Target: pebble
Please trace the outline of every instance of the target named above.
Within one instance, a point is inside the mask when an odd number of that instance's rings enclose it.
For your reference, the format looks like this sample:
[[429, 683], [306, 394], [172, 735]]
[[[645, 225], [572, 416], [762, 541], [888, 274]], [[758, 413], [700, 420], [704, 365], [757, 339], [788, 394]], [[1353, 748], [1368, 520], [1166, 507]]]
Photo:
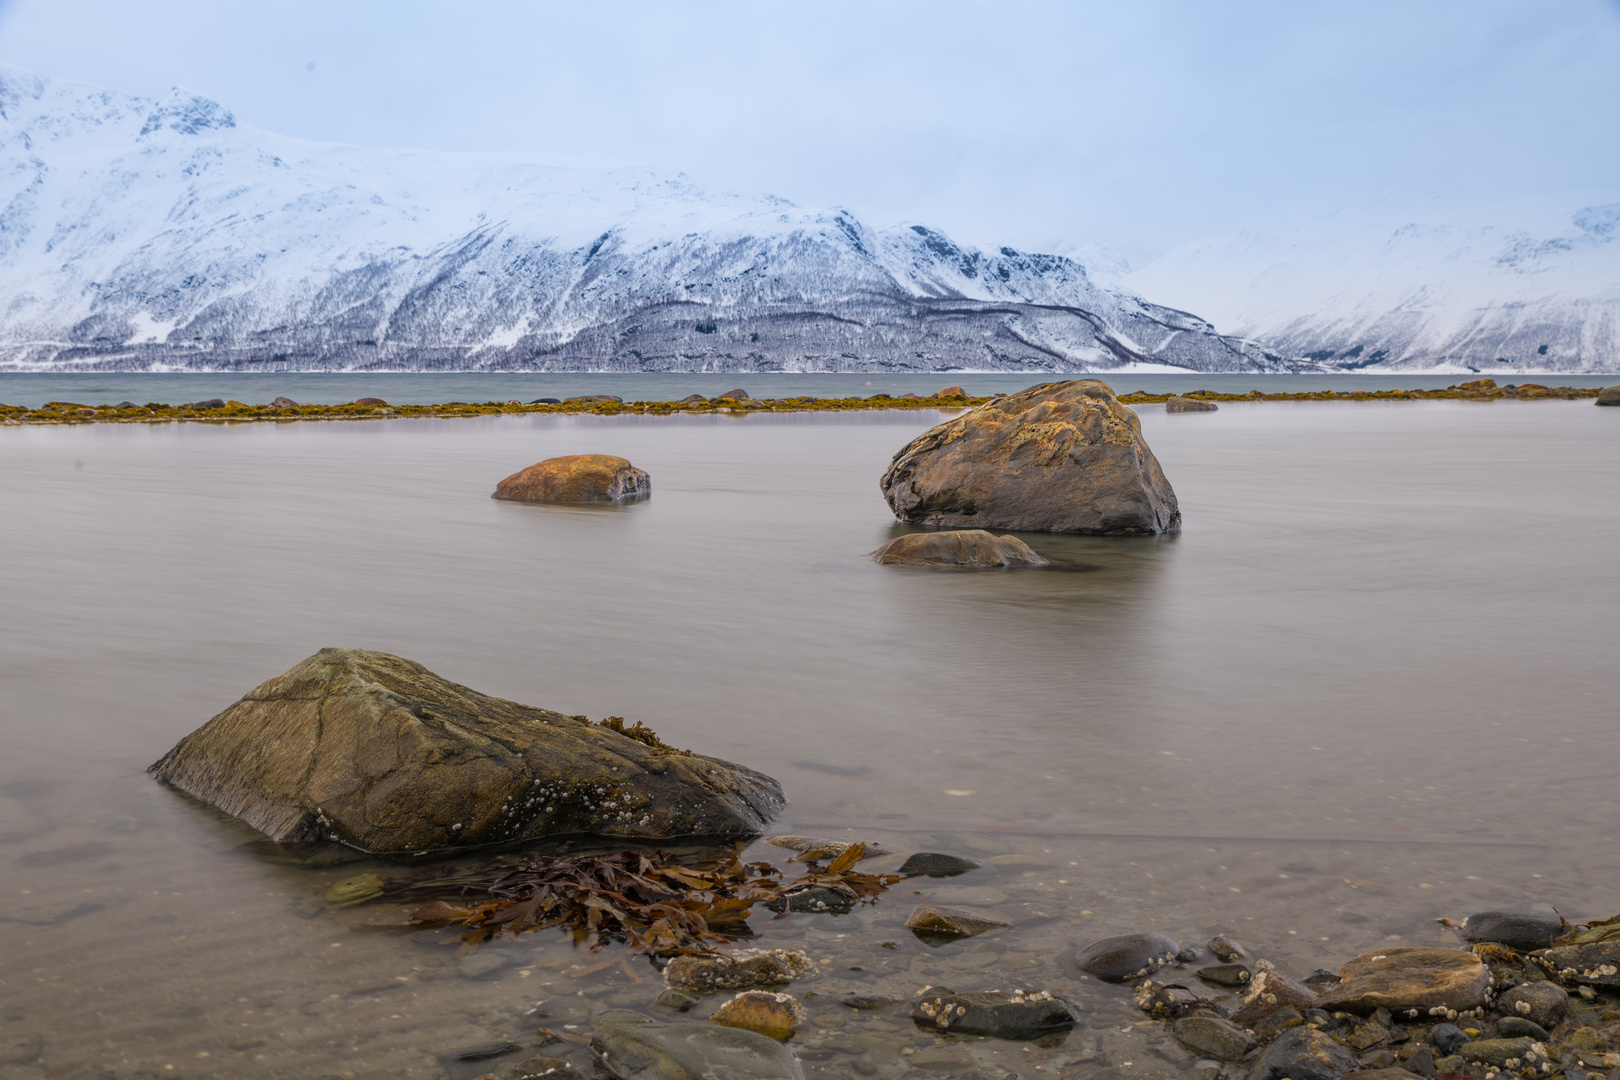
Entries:
[[1232, 987], [1246, 986], [1252, 979], [1252, 971], [1242, 964], [1230, 963], [1201, 968], [1196, 972], [1199, 978], [1211, 984]]
[[1504, 1068], [1510, 1060], [1516, 1060], [1522, 1064], [1518, 1067], [1526, 1067], [1535, 1062], [1538, 1056], [1533, 1041], [1527, 1038], [1474, 1040], [1462, 1046], [1458, 1052], [1465, 1060]]
[[1545, 1043], [1549, 1038], [1548, 1032], [1540, 1025], [1522, 1016], [1505, 1016], [1498, 1022], [1498, 1034], [1505, 1038], [1527, 1037]]
[[1442, 1056], [1455, 1055], [1461, 1047], [1469, 1041], [1469, 1037], [1459, 1028], [1449, 1023], [1442, 1023], [1431, 1028], [1428, 1034], [1428, 1039], [1433, 1046], [1440, 1051]]
[[1324, 1033], [1312, 1027], [1298, 1026], [1285, 1031], [1264, 1053], [1250, 1074], [1251, 1080], [1339, 1080], [1346, 1073], [1357, 1070], [1360, 1064], [1354, 1056]]
[[897, 871], [901, 876], [953, 877], [981, 867], [981, 863], [971, 859], [940, 853], [919, 852], [909, 856]]
[[969, 937], [1008, 927], [1009, 923], [979, 913], [942, 905], [923, 904], [914, 909], [906, 921], [906, 927], [919, 935], [961, 937]]
[[472, 979], [486, 978], [509, 965], [510, 961], [505, 957], [493, 952], [481, 951], [462, 958], [456, 965], [458, 974], [465, 978]]
[[1074, 954], [1072, 963], [1082, 971], [1105, 981], [1123, 981], [1151, 973], [1170, 961], [1180, 949], [1179, 944], [1164, 935], [1155, 933], [1137, 933], [1106, 938], [1092, 943]]
[[1497, 1009], [1504, 1014], [1525, 1018], [1545, 1028], [1551, 1028], [1561, 1021], [1568, 1010], [1569, 994], [1560, 986], [1548, 980], [1522, 984], [1506, 991], [1498, 998]]
[[928, 991], [918, 997], [911, 1011], [912, 1021], [926, 1030], [959, 1035], [974, 1035], [1013, 1040], [1029, 1040], [1074, 1027], [1076, 1013], [1068, 1003], [1045, 991], [1028, 994], [1021, 990], [1010, 993], [995, 991], [957, 994], [942, 988]]
[[1400, 947], [1364, 954], [1340, 966], [1341, 984], [1323, 992], [1319, 1005], [1326, 1010], [1367, 1013], [1381, 1007], [1399, 1013], [1417, 1010], [1417, 1016], [1426, 1016], [1432, 1007], [1461, 1011], [1484, 1005], [1491, 978], [1486, 966], [1473, 954], [1452, 949], [1421, 947]]
[[1589, 944], [1558, 946], [1547, 950], [1544, 956], [1567, 981], [1579, 984], [1607, 986], [1620, 986], [1620, 939]]
[[1224, 963], [1234, 963], [1245, 958], [1247, 954], [1243, 947], [1223, 933], [1211, 939], [1207, 946], [1211, 952]]
[[753, 1031], [781, 1041], [791, 1038], [807, 1019], [807, 1014], [802, 1005], [789, 994], [758, 990], [746, 990], [722, 1004], [709, 1018], [710, 1023]]
[[839, 999], [840, 1003], [852, 1009], [863, 1011], [871, 1011], [885, 1008], [902, 1003], [905, 999], [895, 994], [873, 993], [857, 993], [845, 995]]
[[1548, 948], [1563, 931], [1563, 922], [1556, 917], [1532, 914], [1489, 911], [1467, 916], [1460, 928], [1464, 939], [1471, 943], [1494, 943], [1525, 952]]
[[1245, 1030], [1226, 1020], [1209, 1015], [1192, 1015], [1176, 1021], [1172, 1027], [1172, 1032], [1181, 1042], [1194, 1051], [1207, 1057], [1229, 1062], [1239, 1061], [1254, 1043]]
[[728, 954], [676, 956], [665, 968], [663, 974], [667, 987], [702, 994], [781, 984], [815, 970], [814, 961], [802, 950], [739, 950]]

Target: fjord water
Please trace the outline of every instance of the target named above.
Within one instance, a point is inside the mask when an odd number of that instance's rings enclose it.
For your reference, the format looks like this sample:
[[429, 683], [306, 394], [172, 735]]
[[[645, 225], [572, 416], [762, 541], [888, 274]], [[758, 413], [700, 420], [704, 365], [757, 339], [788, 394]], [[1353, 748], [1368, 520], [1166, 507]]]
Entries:
[[[1431, 920], [1499, 907], [1609, 916], [1620, 902], [1615, 840], [1614, 648], [1620, 626], [1620, 410], [1553, 402], [1235, 403], [1209, 415], [1141, 408], [1144, 432], [1180, 497], [1186, 529], [1173, 538], [1115, 539], [1023, 535], [1053, 569], [958, 574], [877, 567], [864, 556], [897, 531], [876, 484], [891, 455], [940, 413], [642, 417], [547, 417], [240, 425], [113, 425], [0, 429], [0, 657], [6, 749], [0, 765], [0, 1034], [20, 1047], [0, 1076], [480, 1076], [491, 1063], [441, 1063], [447, 1050], [502, 1038], [533, 1039], [537, 1022], [578, 1039], [602, 1006], [649, 1007], [660, 986], [645, 964], [574, 976], [593, 959], [547, 937], [499, 948], [509, 965], [479, 980], [461, 976], [447, 935], [398, 933], [399, 905], [329, 910], [319, 900], [330, 883], [378, 864], [302, 865], [269, 857], [245, 829], [150, 781], [143, 768], [247, 689], [328, 644], [390, 650], [482, 691], [567, 712], [644, 721], [670, 743], [742, 762], [781, 778], [791, 803], [778, 829], [997, 861], [960, 879], [912, 881], [854, 915], [753, 919], [766, 944], [809, 948], [824, 970], [800, 985], [818, 1022], [796, 1041], [812, 1074], [845, 1075], [856, 1059], [899, 1071], [898, 1048], [931, 1045], [899, 1012], [855, 1015], [835, 1003], [842, 991], [1045, 987], [1076, 996], [1089, 1020], [1060, 1047], [968, 1043], [963, 1053], [984, 1064], [1053, 1060], [1054, 1069], [1142, 1063], [1150, 1036], [1119, 1031], [1129, 995], [1067, 979], [1058, 952], [1108, 934], [1154, 929], [1193, 944], [1222, 929], [1300, 974], [1388, 942], [1439, 943], [1450, 933]], [[653, 476], [650, 501], [613, 509], [512, 505], [487, 498], [498, 479], [543, 457], [591, 451], [623, 454]], [[1015, 924], [1005, 933], [934, 951], [899, 928], [916, 896], [985, 906]], [[748, 855], [782, 863], [788, 853], [759, 844]]]

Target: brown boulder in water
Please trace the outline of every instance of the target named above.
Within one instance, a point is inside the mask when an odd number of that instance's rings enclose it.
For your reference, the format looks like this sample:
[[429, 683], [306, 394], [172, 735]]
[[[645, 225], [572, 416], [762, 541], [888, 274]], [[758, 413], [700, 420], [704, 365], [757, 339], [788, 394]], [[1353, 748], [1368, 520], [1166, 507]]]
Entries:
[[871, 554], [879, 564], [984, 568], [1048, 565], [1048, 561], [1037, 554], [1022, 541], [1010, 535], [998, 537], [986, 530], [957, 530], [941, 532], [909, 534], [895, 538]]
[[491, 497], [498, 499], [520, 501], [563, 502], [622, 501], [650, 496], [650, 479], [647, 473], [634, 467], [627, 459], [611, 455], [588, 454], [557, 457], [540, 462], [502, 480]]
[[964, 397], [968, 396], [963, 387], [959, 385], [954, 385], [938, 390], [934, 396], [937, 398], [951, 398]]
[[1149, 535], [1173, 531], [1181, 525], [1175, 494], [1141, 435], [1139, 418], [1119, 402], [1106, 384], [1090, 379], [1044, 384], [990, 402], [928, 430], [897, 453], [880, 484], [886, 499], [900, 521], [949, 528], [990, 528], [1111, 535]]
[[236, 817], [279, 842], [333, 840], [372, 853], [416, 852], [569, 834], [658, 839], [679, 836], [741, 836], [757, 834], [785, 803], [778, 781], [740, 765], [665, 747], [638, 725], [626, 733], [562, 714], [495, 698], [445, 680], [415, 663], [381, 652], [328, 648], [263, 684], [184, 739], [148, 770], [162, 780]]
[[354, 404], [365, 406], [387, 406], [388, 403], [383, 399], [375, 397], [362, 397], [355, 400]]
[[1597, 396], [1595, 403], [1600, 406], [1620, 406], [1620, 385], [1603, 388]]
[[1178, 396], [1171, 396], [1166, 400], [1165, 407], [1167, 413], [1181, 413], [1217, 411], [1218, 407], [1215, 403], [1201, 399]]

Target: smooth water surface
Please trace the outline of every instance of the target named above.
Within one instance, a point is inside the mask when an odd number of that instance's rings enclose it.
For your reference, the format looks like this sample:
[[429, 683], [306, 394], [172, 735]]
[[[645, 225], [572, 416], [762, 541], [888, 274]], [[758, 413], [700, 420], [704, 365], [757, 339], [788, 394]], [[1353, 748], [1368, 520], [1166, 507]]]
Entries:
[[[1059, 1048], [963, 1043], [956, 1065], [1047, 1063], [1047, 1075], [1128, 1062], [1166, 1076], [1186, 1067], [1129, 1023], [1128, 993], [1068, 980], [1057, 954], [1105, 934], [1154, 928], [1193, 944], [1222, 929], [1301, 974], [1391, 941], [1444, 941], [1435, 919], [1489, 907], [1556, 908], [1574, 919], [1617, 909], [1614, 656], [1620, 621], [1620, 410], [1547, 402], [1233, 403], [1210, 415], [1141, 410], [1145, 434], [1180, 496], [1186, 531], [1158, 540], [1025, 536], [1054, 569], [970, 574], [877, 567], [865, 555], [897, 531], [876, 484], [892, 453], [939, 413], [650, 417], [513, 417], [350, 424], [122, 425], [0, 429], [0, 670], [6, 751], [0, 762], [0, 1034], [11, 1048], [0, 1076], [481, 1076], [502, 1062], [443, 1063], [447, 1051], [503, 1037], [533, 1042], [539, 1022], [575, 1041], [555, 1049], [584, 1068], [591, 1014], [607, 1006], [648, 1007], [662, 985], [644, 963], [574, 976], [594, 959], [546, 936], [500, 947], [510, 965], [483, 979], [464, 978], [448, 935], [403, 932], [397, 904], [330, 910], [319, 900], [330, 883], [374, 864], [309, 867], [267, 857], [247, 830], [150, 781], [144, 766], [251, 687], [329, 644], [389, 650], [483, 691], [558, 710], [648, 722], [667, 742], [747, 763], [781, 778], [792, 802], [778, 829], [999, 860], [960, 879], [911, 881], [855, 915], [753, 919], [766, 944], [810, 948], [824, 972], [797, 984], [816, 1022], [794, 1042], [812, 1075], [906, 1072], [901, 1048], [938, 1048], [897, 1010], [861, 1015], [835, 1004], [842, 991], [1041, 987], [1076, 996], [1089, 1020]], [[592, 450], [625, 455], [653, 476], [651, 500], [615, 510], [513, 505], [488, 498], [497, 480], [537, 459]], [[983, 906], [1015, 924], [1003, 934], [930, 950], [900, 928], [916, 896]], [[748, 854], [783, 864], [788, 853], [757, 843]]]

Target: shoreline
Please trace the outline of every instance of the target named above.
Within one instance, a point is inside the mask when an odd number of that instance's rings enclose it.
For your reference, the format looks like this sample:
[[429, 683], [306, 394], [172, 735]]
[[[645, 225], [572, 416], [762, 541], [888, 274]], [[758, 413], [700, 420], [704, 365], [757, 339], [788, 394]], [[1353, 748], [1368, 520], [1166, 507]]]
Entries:
[[[338, 405], [258, 405], [222, 400], [176, 405], [161, 403], [105, 405], [96, 406], [67, 401], [51, 401], [37, 409], [0, 404], [0, 426], [43, 424], [205, 422], [283, 422], [307, 420], [364, 420], [522, 414], [555, 415], [653, 415], [773, 412], [827, 412], [978, 407], [1002, 396], [931, 396], [876, 394], [866, 397], [826, 398], [815, 397], [640, 401], [574, 399], [558, 402], [451, 402], [433, 405], [390, 405], [376, 398]], [[1117, 396], [1125, 405], [1162, 404], [1172, 397], [1209, 402], [1305, 401], [1570, 400], [1597, 398], [1602, 389], [1532, 384], [1498, 386], [1486, 379], [1435, 390], [1306, 391], [1229, 393], [1203, 390], [1179, 394], [1134, 392]]]

